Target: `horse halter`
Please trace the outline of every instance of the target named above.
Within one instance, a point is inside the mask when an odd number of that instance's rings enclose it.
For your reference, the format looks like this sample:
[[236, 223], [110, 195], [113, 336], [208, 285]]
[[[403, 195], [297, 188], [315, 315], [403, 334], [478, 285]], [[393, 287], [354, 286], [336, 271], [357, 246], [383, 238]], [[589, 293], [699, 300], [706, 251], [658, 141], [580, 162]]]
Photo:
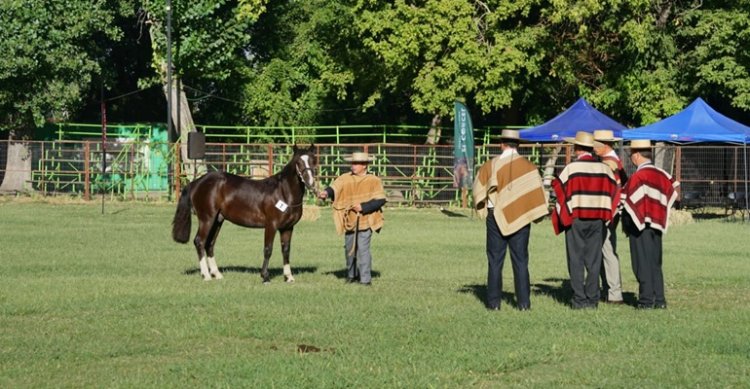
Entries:
[[298, 165], [295, 166], [297, 174], [300, 179], [308, 190], [309, 190], [316, 196], [318, 195], [318, 191], [316, 187], [309, 183], [304, 179], [304, 174], [309, 171], [310, 176], [314, 184], [315, 182], [315, 177], [313, 168], [309, 166], [309, 162], [305, 159], [303, 160], [305, 167], [300, 170]]

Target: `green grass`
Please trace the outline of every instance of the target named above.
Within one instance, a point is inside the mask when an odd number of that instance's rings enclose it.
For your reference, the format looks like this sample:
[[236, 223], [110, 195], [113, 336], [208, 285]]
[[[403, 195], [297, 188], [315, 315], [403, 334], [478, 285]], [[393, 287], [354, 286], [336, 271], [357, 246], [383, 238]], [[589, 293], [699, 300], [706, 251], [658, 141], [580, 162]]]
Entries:
[[[174, 206], [111, 202], [102, 216], [100, 205], [58, 205], [0, 201], [0, 387], [393, 387], [537, 387], [560, 386], [591, 387], [746, 387], [750, 374], [750, 224], [714, 220], [673, 227], [665, 237], [665, 273], [668, 311], [638, 311], [629, 306], [602, 306], [596, 311], [572, 311], [565, 301], [571, 293], [562, 285], [568, 280], [563, 236], [554, 236], [549, 221], [533, 226], [531, 244], [532, 312], [517, 312], [506, 302], [500, 312], [486, 312], [482, 300], [486, 277], [483, 222], [471, 217], [449, 217], [434, 209], [387, 209], [385, 230], [373, 238], [374, 269], [377, 275], [371, 288], [343, 283], [343, 240], [335, 234], [329, 210], [323, 210], [320, 220], [298, 223], [292, 245], [292, 266], [297, 282], [285, 285], [281, 271], [281, 254], [277, 239], [271, 261], [272, 283], [263, 286], [259, 274], [262, 257], [262, 231], [225, 225], [217, 245], [216, 259], [226, 279], [204, 283], [199, 275], [193, 246], [173, 243], [169, 235]], [[625, 236], [618, 235], [626, 300], [633, 302], [637, 291]], [[512, 293], [512, 270], [507, 259], [504, 274], [506, 292]], [[319, 351], [299, 352], [300, 345], [316, 347]]]

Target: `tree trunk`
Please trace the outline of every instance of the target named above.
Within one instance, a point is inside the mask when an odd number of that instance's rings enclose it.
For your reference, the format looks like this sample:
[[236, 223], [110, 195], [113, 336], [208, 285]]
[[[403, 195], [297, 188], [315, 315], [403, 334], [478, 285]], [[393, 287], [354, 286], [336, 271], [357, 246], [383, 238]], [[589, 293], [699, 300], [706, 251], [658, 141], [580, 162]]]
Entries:
[[[198, 176], [205, 172], [205, 166], [201, 165], [199, 166], [195, 160], [188, 159], [188, 132], [196, 130], [184, 89], [177, 87], [178, 83], [173, 78], [172, 93], [172, 102], [171, 117], [175, 133], [179, 135], [180, 143], [180, 158], [182, 162], [181, 171], [185, 173], [190, 181], [194, 180]], [[165, 82], [164, 92], [168, 99], [167, 86]]]
[[[556, 161], [557, 161], [559, 154], [562, 150], [563, 146], [559, 145], [554, 147], [547, 160], [544, 164], [543, 177], [543, 184], [545, 188], [551, 188], [551, 183], [554, 177]], [[544, 145], [541, 146], [544, 147]]]
[[441, 116], [437, 113], [433, 118], [431, 124], [430, 130], [428, 132], [426, 142], [425, 144], [430, 145], [435, 145], [439, 143], [441, 135], [441, 130], [440, 126], [441, 120]]
[[8, 139], [7, 156], [4, 176], [0, 188], [0, 192], [27, 192], [31, 190], [31, 176], [32, 164], [31, 151], [27, 141], [28, 137], [25, 131], [19, 131], [11, 130]]

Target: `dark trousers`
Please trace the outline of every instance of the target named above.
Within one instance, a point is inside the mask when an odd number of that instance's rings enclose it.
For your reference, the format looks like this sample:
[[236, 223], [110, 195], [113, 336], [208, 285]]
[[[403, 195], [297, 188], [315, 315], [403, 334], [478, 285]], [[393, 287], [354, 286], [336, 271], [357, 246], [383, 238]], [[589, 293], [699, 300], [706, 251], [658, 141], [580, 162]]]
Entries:
[[528, 245], [530, 233], [530, 225], [527, 225], [518, 231], [508, 236], [504, 236], [499, 229], [491, 208], [486, 221], [486, 249], [488, 261], [487, 290], [487, 307], [499, 307], [502, 294], [502, 270], [506, 251], [509, 247], [514, 277], [515, 290], [518, 308], [530, 308], [530, 280], [528, 266], [529, 259], [528, 250]]
[[571, 227], [565, 233], [568, 268], [573, 296], [571, 303], [573, 308], [596, 307], [600, 296], [599, 285], [599, 278], [602, 260], [602, 248], [606, 233], [604, 220], [590, 220], [574, 219]]
[[662, 305], [666, 305], [662, 267], [662, 232], [646, 226], [643, 231], [628, 231], [633, 271], [639, 284], [639, 297], [638, 304], [646, 306]]

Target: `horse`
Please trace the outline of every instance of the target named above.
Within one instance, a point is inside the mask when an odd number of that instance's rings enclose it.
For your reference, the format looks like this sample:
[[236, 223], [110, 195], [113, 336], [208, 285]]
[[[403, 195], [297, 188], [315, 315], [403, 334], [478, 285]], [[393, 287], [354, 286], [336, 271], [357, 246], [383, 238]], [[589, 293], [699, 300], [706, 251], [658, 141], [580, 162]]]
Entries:
[[189, 183], [182, 191], [172, 224], [172, 238], [179, 243], [188, 243], [191, 227], [191, 209], [195, 211], [199, 224], [198, 229], [193, 242], [197, 251], [201, 275], [207, 281], [223, 278], [214, 258], [214, 246], [223, 222], [227, 220], [234, 224], [250, 228], [264, 228], [264, 259], [260, 275], [264, 283], [270, 282], [268, 266], [273, 249], [273, 243], [277, 230], [280, 235], [283, 258], [283, 272], [286, 282], [294, 282], [289, 261], [291, 240], [294, 227], [303, 214], [303, 198], [306, 189], [318, 195], [316, 175], [317, 161], [313, 143], [307, 149], [294, 146], [292, 158], [279, 173], [261, 180], [254, 180], [223, 172], [211, 172]]

